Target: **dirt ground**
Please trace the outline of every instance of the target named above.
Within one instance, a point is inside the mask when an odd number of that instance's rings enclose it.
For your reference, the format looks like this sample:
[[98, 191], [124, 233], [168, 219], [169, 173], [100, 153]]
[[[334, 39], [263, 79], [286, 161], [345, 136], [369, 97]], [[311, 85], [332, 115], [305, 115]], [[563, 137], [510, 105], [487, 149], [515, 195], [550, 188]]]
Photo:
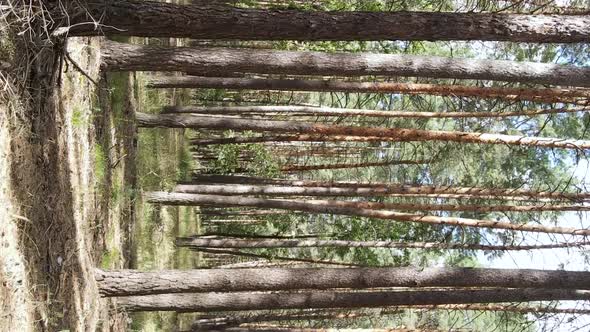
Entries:
[[192, 253], [175, 251], [173, 239], [179, 235], [193, 234], [199, 231], [199, 222], [191, 208], [166, 207], [162, 208], [142, 204], [141, 190], [158, 190], [170, 188], [179, 177], [185, 177], [191, 168], [182, 130], [154, 130], [138, 131], [134, 125], [134, 111], [158, 112], [161, 105], [180, 102], [187, 97], [173, 91], [146, 91], [141, 83], [146, 75], [130, 73], [99, 73], [101, 38], [69, 38], [66, 45], [33, 50], [12, 44], [4, 35], [0, 40], [0, 53], [5, 70], [0, 72], [0, 311], [0, 331], [122, 331], [126, 330], [157, 331], [171, 330], [190, 323], [192, 316], [179, 317], [172, 313], [144, 313], [128, 315], [117, 310], [116, 301], [100, 299], [93, 275], [94, 267], [106, 269], [129, 268], [150, 269], [173, 268], [193, 268], [199, 266], [199, 258]]
[[[69, 57], [65, 61], [60, 48], [45, 48], [41, 53], [27, 54], [16, 45], [11, 64], [15, 70], [2, 72], [0, 127], [0, 296], [2, 311], [0, 318], [0, 331], [93, 331], [98, 330], [111, 331], [122, 330], [126, 324], [126, 316], [116, 314], [112, 302], [99, 298], [93, 275], [94, 267], [101, 257], [105, 247], [105, 235], [109, 229], [122, 225], [119, 218], [105, 217], [104, 213], [111, 213], [102, 188], [112, 186], [104, 176], [104, 169], [97, 168], [95, 162], [95, 143], [108, 135], [113, 135], [111, 126], [100, 102], [108, 102], [109, 93], [104, 100], [98, 97], [98, 88], [94, 82], [99, 82], [98, 50], [100, 39], [69, 39], [65, 49]], [[119, 233], [120, 243], [125, 243], [130, 236]], [[108, 152], [105, 159], [108, 164], [116, 154]]]

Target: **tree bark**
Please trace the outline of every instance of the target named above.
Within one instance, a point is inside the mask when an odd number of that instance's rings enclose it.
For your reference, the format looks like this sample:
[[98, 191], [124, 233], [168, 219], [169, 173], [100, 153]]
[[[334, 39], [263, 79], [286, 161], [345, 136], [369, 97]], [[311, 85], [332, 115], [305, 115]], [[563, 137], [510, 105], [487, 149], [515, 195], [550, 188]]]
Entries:
[[488, 118], [522, 116], [534, 116], [546, 114], [555, 114], [585, 112], [590, 111], [590, 108], [581, 107], [577, 108], [547, 109], [517, 111], [495, 112], [417, 112], [395, 111], [380, 111], [360, 109], [350, 109], [319, 107], [291, 106], [240, 106], [218, 107], [196, 106], [170, 106], [163, 108], [162, 114], [181, 114], [185, 113], [198, 114], [206, 114], [211, 115], [215, 114], [226, 115], [250, 115], [254, 114], [263, 116], [276, 113], [284, 113], [288, 115], [299, 116], [355, 116], [385, 118]]
[[[324, 328], [304, 328], [296, 327], [274, 326], [258, 326], [255, 324], [251, 325], [245, 324], [247, 326], [241, 327], [231, 327], [219, 330], [213, 329], [206, 331], [213, 332], [338, 332], [342, 331], [347, 332], [448, 332], [448, 330], [428, 329], [417, 329], [397, 328], [377, 329], [373, 328], [367, 329], [358, 328], [352, 329]], [[452, 329], [453, 332], [459, 332], [463, 330]], [[194, 330], [193, 331], [203, 332], [204, 331]], [[189, 331], [181, 331], [185, 332]]]
[[269, 261], [277, 261], [275, 260], [290, 262], [296, 262], [309, 264], [324, 265], [336, 266], [359, 267], [369, 267], [362, 264], [349, 263], [330, 260], [324, 260], [309, 258], [299, 258], [279, 256], [274, 255], [258, 254], [236, 250], [230, 249], [222, 249], [200, 248], [191, 247], [190, 249], [193, 250], [206, 253], [215, 254], [231, 255], [236, 256], [265, 259]]
[[[546, 43], [574, 43], [590, 41], [590, 18], [583, 16], [502, 14], [480, 13], [402, 12], [343, 12], [245, 9], [219, 5], [194, 5], [190, 6], [148, 1], [121, 0], [114, 2], [84, 1], [85, 15], [76, 15], [69, 30], [70, 36], [92, 36], [104, 34], [130, 36], [205, 39], [268, 40], [461, 40], [479, 40]], [[101, 19], [100, 25], [89, 24], [91, 18]]]
[[357, 82], [330, 80], [277, 79], [238, 78], [220, 77], [168, 76], [152, 77], [145, 85], [150, 88], [204, 88], [250, 90], [310, 91], [327, 92], [374, 93], [397, 93], [411, 95], [427, 95], [461, 97], [494, 98], [511, 101], [527, 100], [536, 102], [585, 104], [590, 102], [590, 92], [585, 90], [552, 88], [539, 89], [527, 88], [507, 88], [458, 85], [377, 82]]
[[374, 138], [378, 141], [388, 140], [399, 141], [451, 141], [463, 143], [502, 144], [522, 146], [529, 146], [551, 148], [578, 149], [590, 149], [590, 141], [554, 138], [516, 136], [510, 135], [462, 132], [442, 131], [433, 131], [403, 128], [357, 127], [317, 124], [313, 123], [289, 121], [278, 121], [247, 119], [181, 114], [165, 114], [155, 115], [143, 113], [136, 113], [137, 126], [151, 128], [157, 127], [172, 128], [217, 129], [248, 130], [260, 132], [271, 132], [292, 133], [316, 135], [326, 135], [359, 136], [367, 139]]
[[[253, 186], [249, 185], [181, 185], [175, 187], [174, 192], [197, 194], [228, 195], [244, 195], [295, 196], [352, 196], [370, 197], [379, 196], [388, 196], [387, 192], [378, 189], [368, 188], [308, 187]], [[550, 202], [531, 205], [520, 205], [496, 204], [492, 205], [442, 204], [398, 203], [364, 202], [360, 201], [340, 201], [339, 205], [348, 207], [372, 209], [418, 211], [470, 211], [483, 213], [508, 211], [521, 212], [560, 211], [590, 211], [590, 205], [562, 204], [557, 204]], [[275, 214], [271, 210], [268, 214]], [[473, 198], [479, 198], [475, 194]], [[503, 198], [498, 195], [498, 199]], [[503, 196], [512, 198], [513, 196]]]
[[[349, 332], [448, 332], [448, 330], [426, 329], [417, 329], [397, 328], [377, 329], [373, 328], [369, 329], [363, 329], [359, 328], [353, 329], [320, 328], [307, 328], [291, 327], [275, 326], [277, 327], [269, 326], [256, 326], [255, 324], [251, 326], [247, 326], [248, 324], [243, 327], [232, 327], [225, 329], [218, 330], [212, 329], [206, 331], [213, 332], [338, 332], [342, 331]], [[453, 332], [459, 332], [459, 330], [452, 329]], [[204, 331], [195, 330], [199, 332], [203, 332]]]
[[[265, 215], [279, 215], [292, 214], [288, 211], [274, 210], [255, 210], [233, 211], [228, 211], [218, 210], [220, 211], [212, 210], [202, 210], [198, 213], [203, 216], [241, 216], [246, 215], [250, 216]], [[178, 192], [183, 192], [182, 190]]]
[[188, 294], [169, 294], [122, 297], [117, 299], [117, 303], [123, 308], [129, 311], [162, 311], [195, 312], [235, 311], [250, 310], [334, 308], [354, 308], [405, 305], [452, 304], [541, 301], [570, 300], [590, 300], [590, 295], [587, 291], [573, 290], [537, 289], [501, 289], [497, 290], [408, 291], [386, 292], [322, 292], [276, 293], [265, 294], [257, 293], [210, 293]]
[[402, 55], [304, 52], [247, 49], [167, 47], [125, 44], [111, 41], [104, 41], [102, 49], [102, 69], [109, 71], [173, 71], [245, 72], [273, 74], [346, 76], [366, 76], [375, 75], [488, 80], [586, 87], [590, 87], [590, 68], [542, 63], [495, 60], [460, 59], [429, 56]]
[[[421, 194], [403, 193], [391, 193], [386, 195], [389, 197], [414, 198], [446, 199], [455, 199], [478, 200], [484, 199], [491, 200], [506, 201], [506, 200], [523, 202], [528, 203], [543, 203], [543, 205], [549, 205], [555, 203], [553, 198], [539, 198], [522, 196], [502, 195], [483, 195], [461, 194], [429, 194], [425, 193]], [[342, 206], [349, 204], [349, 202], [339, 201]], [[363, 204], [378, 204], [371, 202], [360, 202]], [[582, 203], [586, 202], [586, 200], [574, 200]], [[564, 198], [561, 200], [570, 200], [565, 198]]]
[[318, 170], [341, 169], [361, 168], [372, 167], [380, 167], [396, 165], [425, 165], [429, 164], [429, 161], [423, 160], [411, 161], [413, 160], [391, 160], [393, 161], [373, 162], [352, 163], [332, 164], [304, 165], [287, 165], [280, 167], [280, 170], [284, 172], [290, 172], [309, 171]]
[[228, 248], [237, 249], [254, 248], [258, 249], [263, 248], [300, 248], [321, 247], [344, 248], [375, 248], [410, 249], [459, 250], [513, 251], [548, 249], [581, 247], [590, 244], [590, 242], [561, 243], [542, 245], [492, 245], [443, 243], [435, 242], [406, 242], [384, 241], [362, 241], [340, 240], [327, 240], [309, 239], [305, 240], [297, 239], [249, 239], [227, 238], [177, 238], [176, 243], [177, 247], [216, 248]]
[[238, 224], [242, 225], [246, 225], [257, 224], [266, 223], [266, 221], [262, 219], [210, 219], [208, 220], [204, 220], [200, 221], [204, 224], [209, 225], [223, 224], [238, 225]]
[[533, 306], [495, 305], [487, 304], [489, 305], [475, 304], [455, 304], [453, 305], [431, 305], [409, 306], [404, 306], [396, 307], [401, 309], [424, 310], [459, 310], [482, 311], [512, 312], [517, 313], [548, 314], [562, 314], [585, 315], [590, 315], [590, 310], [586, 309], [569, 308], [565, 308], [549, 306]]
[[450, 217], [442, 217], [426, 215], [401, 213], [387, 210], [380, 210], [352, 207], [339, 205], [340, 201], [326, 200], [299, 200], [267, 199], [238, 196], [205, 195], [193, 194], [158, 192], [151, 192], [146, 194], [147, 201], [151, 203], [170, 205], [177, 205], [196, 206], [200, 205], [221, 206], [245, 206], [263, 208], [271, 208], [291, 210], [320, 214], [347, 215], [405, 222], [414, 222], [430, 224], [501, 229], [520, 231], [578, 235], [590, 235], [590, 230], [527, 224], [513, 224], [508, 222]]
[[95, 277], [98, 283], [100, 293], [104, 296], [125, 296], [179, 293], [217, 292], [263, 291], [293, 290], [308, 289], [322, 290], [340, 288], [360, 289], [406, 287], [480, 287], [503, 288], [576, 289], [590, 290], [590, 272], [529, 270], [523, 269], [444, 268], [426, 268], [396, 267], [394, 268], [300, 268], [202, 269], [185, 271], [177, 270], [166, 270], [154, 272], [146, 272], [135, 270], [115, 270], [111, 271], [95, 270]]
[[384, 138], [356, 136], [340, 135], [281, 135], [277, 136], [269, 136], [247, 137], [214, 138], [206, 139], [196, 139], [191, 141], [191, 143], [198, 146], [231, 144], [245, 144], [271, 142], [275, 143], [282, 142], [370, 142], [384, 140], [388, 140]]
[[[195, 237], [202, 238], [212, 238], [210, 237], [216, 238], [221, 237], [240, 238], [263, 239], [298, 239], [317, 238], [321, 236], [318, 234], [314, 234], [292, 235], [293, 236], [285, 235], [270, 235], [248, 234], [228, 233], [218, 232], [209, 232], [201, 234]], [[331, 236], [333, 235], [327, 234], [322, 234], [325, 236]]]
[[195, 321], [191, 326], [193, 331], [201, 331], [204, 329], [210, 330], [216, 328], [221, 328], [225, 329], [229, 327], [236, 327], [246, 323], [278, 322], [295, 321], [321, 320], [340, 319], [347, 319], [371, 316], [371, 314], [361, 312], [357, 313], [353, 313], [342, 311], [326, 311], [324, 312], [296, 313], [274, 313], [250, 315], [231, 316], [199, 319]]
[[204, 184], [179, 184], [174, 191], [192, 193], [208, 193], [199, 191], [207, 186], [217, 194], [221, 194], [225, 191], [229, 194], [244, 194], [249, 193], [270, 195], [274, 193], [316, 196], [376, 196], [394, 194], [464, 194], [476, 196], [515, 196], [535, 198], [541, 198], [564, 199], [578, 201], [590, 198], [590, 193], [575, 193], [544, 191], [537, 191], [514, 188], [490, 188], [476, 187], [442, 186], [410, 185], [394, 183], [376, 183], [300, 180], [273, 179], [258, 177], [226, 175], [194, 175], [194, 182]]

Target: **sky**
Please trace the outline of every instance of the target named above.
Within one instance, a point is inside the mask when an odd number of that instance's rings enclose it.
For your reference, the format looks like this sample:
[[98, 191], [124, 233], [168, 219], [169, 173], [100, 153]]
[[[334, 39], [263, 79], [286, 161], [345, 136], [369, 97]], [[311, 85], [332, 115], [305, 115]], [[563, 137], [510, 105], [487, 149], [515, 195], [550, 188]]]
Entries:
[[[557, 249], [516, 252], [511, 252], [505, 253], [502, 257], [490, 260], [480, 254], [478, 260], [483, 266], [493, 268], [508, 268], [554, 270], [585, 271], [589, 271], [590, 267], [585, 262], [580, 249], [567, 249]], [[539, 331], [561, 331], [566, 332], [581, 331], [585, 332], [590, 330], [590, 316], [557, 315], [555, 320], [547, 321], [548, 325], [543, 327], [540, 323]], [[571, 212], [566, 212], [559, 218], [558, 226], [581, 228], [590, 228], [590, 212], [581, 213]], [[584, 159], [579, 162], [574, 171], [574, 175], [583, 182], [590, 184], [590, 177], [588, 173], [589, 161]], [[564, 301], [558, 306], [565, 308], [583, 308], [590, 309], [590, 305], [585, 304], [581, 301]], [[534, 234], [535, 243], [551, 243], [555, 241], [555, 237], [550, 236], [546, 234]], [[565, 241], [573, 239], [572, 237], [558, 237], [559, 240]], [[578, 240], [583, 238], [578, 237]]]

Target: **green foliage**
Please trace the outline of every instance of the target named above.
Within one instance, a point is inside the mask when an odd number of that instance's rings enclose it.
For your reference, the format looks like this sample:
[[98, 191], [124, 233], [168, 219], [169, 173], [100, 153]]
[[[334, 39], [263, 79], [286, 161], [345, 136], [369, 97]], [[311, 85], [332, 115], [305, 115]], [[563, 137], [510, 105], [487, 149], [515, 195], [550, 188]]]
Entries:
[[186, 146], [182, 146], [179, 151], [179, 162], [177, 179], [180, 181], [186, 181], [190, 180], [191, 171], [192, 171], [194, 163], [191, 153], [188, 150]]
[[[256, 144], [228, 144], [215, 146], [211, 149], [217, 157], [210, 164], [211, 173], [220, 174], [246, 173], [258, 176], [271, 177], [279, 176], [280, 170], [278, 163], [269, 151], [263, 146]], [[245, 156], [250, 160], [246, 161], [240, 159]]]
[[86, 125], [87, 119], [85, 114], [83, 110], [78, 107], [74, 107], [73, 111], [72, 112], [72, 117], [71, 122], [73, 127], [76, 128], [81, 128]]
[[[568, 151], [489, 145], [461, 144], [449, 142], [384, 142], [350, 144], [350, 146], [374, 148], [376, 152], [364, 152], [359, 159], [366, 161], [393, 159], [434, 159], [430, 164], [423, 166], [399, 166], [317, 171], [294, 175], [293, 178], [344, 181], [383, 182], [445, 186], [472, 186], [492, 188], [519, 188], [535, 190], [574, 191], [579, 180], [571, 176], [572, 164], [583, 156]], [[294, 236], [304, 234], [317, 234], [319, 238], [353, 240], [383, 240], [413, 242], [484, 243], [504, 244], [521, 242], [525, 234], [484, 229], [466, 228], [326, 215], [296, 214], [284, 215], [263, 216], [263, 223], [251, 225], [221, 225], [218, 231], [245, 234]], [[241, 92], [213, 89], [199, 89], [193, 92], [189, 103], [236, 102], [256, 101], [271, 104], [310, 103], [324, 106], [417, 112], [468, 112], [528, 110], [563, 106], [524, 102], [508, 102], [467, 98], [389, 94], [336, 93], [311, 93], [300, 96], [286, 92]], [[277, 41], [266, 44], [276, 49], [330, 52], [366, 52], [470, 58], [483, 58], [587, 65], [590, 60], [588, 45], [565, 45], [505, 43], [405, 41], [352, 42], [324, 41], [315, 42]], [[588, 138], [589, 114], [570, 113], [561, 115], [488, 119], [379, 119], [359, 117], [317, 117], [317, 121], [344, 125], [496, 133], [529, 136]], [[374, 266], [430, 266], [437, 265], [474, 267], [484, 264], [475, 251], [403, 250], [357, 248], [297, 248], [250, 250], [265, 255], [330, 260]], [[194, 134], [167, 130], [152, 129], [140, 133], [139, 142], [141, 149], [139, 160], [140, 183], [143, 189], [168, 189], [179, 180], [189, 180], [193, 162], [189, 151], [172, 145], [171, 140], [181, 135], [190, 138]], [[390, 11], [399, 10], [447, 11], [473, 12], [506, 10], [505, 2], [481, 0], [449, 1], [419, 0], [406, 1], [380, 0], [269, 1], [243, 0], [237, 5], [248, 8], [268, 7], [281, 9]], [[522, 314], [436, 311], [405, 311], [387, 318], [388, 326], [404, 325], [412, 328], [451, 329], [464, 325], [475, 331], [534, 331], [530, 317]], [[281, 177], [280, 166], [283, 161], [260, 144], [217, 145], [210, 148], [215, 159], [202, 166], [210, 173], [223, 174], [243, 173], [266, 177]], [[198, 232], [188, 227], [191, 212], [145, 207], [142, 211], [143, 223], [138, 242], [142, 249], [139, 267], [146, 269], [161, 267], [159, 245], [168, 241], [172, 232], [168, 227], [177, 217], [186, 221], [181, 236]], [[495, 220], [509, 220], [515, 223], [557, 223], [560, 213], [512, 213], [432, 212], [436, 215]], [[529, 87], [523, 84], [495, 82], [457, 81], [441, 79], [414, 79], [366, 77], [362, 79], [441, 84], [459, 84], [498, 87]], [[147, 91], [141, 108], [154, 114], [163, 105], [173, 103], [172, 98], [163, 92]], [[359, 162], [346, 156], [326, 158], [305, 156], [294, 161], [304, 163]], [[442, 203], [442, 200], [388, 197], [369, 200], [379, 202]], [[334, 327], [376, 327], [376, 322], [368, 320], [357, 320], [353, 322], [336, 322]], [[153, 330], [166, 329], [161, 316], [147, 323]], [[518, 11], [530, 11], [534, 7], [525, 1], [513, 8]], [[503, 202], [483, 200], [470, 200], [469, 204], [490, 205]], [[223, 136], [253, 136], [250, 132], [225, 132]], [[184, 265], [189, 266], [191, 252], [179, 254]], [[115, 86], [112, 91], [116, 100], [122, 88]], [[448, 200], [449, 203], [468, 203], [460, 200]], [[155, 243], [160, 233], [165, 241]], [[238, 42], [240, 47], [254, 42]], [[502, 253], [487, 253], [488, 258]], [[102, 262], [109, 262], [111, 253]]]
[[122, 259], [122, 255], [120, 251], [116, 248], [112, 248], [111, 250], [104, 252], [101, 258], [100, 265], [102, 269], [112, 269], [117, 268], [119, 263]]
[[93, 150], [94, 152], [94, 174], [96, 179], [96, 183], [99, 185], [103, 183], [106, 175], [108, 164], [106, 153], [102, 145], [95, 143]]

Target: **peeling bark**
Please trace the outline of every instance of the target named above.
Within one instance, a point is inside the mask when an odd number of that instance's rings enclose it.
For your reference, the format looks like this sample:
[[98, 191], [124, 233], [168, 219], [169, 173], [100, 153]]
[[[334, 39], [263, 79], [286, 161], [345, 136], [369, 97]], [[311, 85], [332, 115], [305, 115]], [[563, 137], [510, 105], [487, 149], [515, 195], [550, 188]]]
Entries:
[[168, 76], [152, 77], [146, 85], [150, 88], [212, 88], [221, 89], [299, 91], [367, 93], [399, 93], [409, 95], [430, 95], [456, 97], [496, 98], [509, 101], [526, 100], [538, 102], [583, 104], [590, 103], [590, 92], [585, 90], [552, 88], [539, 89], [527, 88], [505, 88], [456, 85], [377, 82], [355, 82], [331, 80], [273, 79], [214, 77]]
[[162, 114], [181, 114], [185, 113], [211, 115], [255, 115], [260, 116], [282, 114], [297, 116], [358, 116], [376, 118], [498, 118], [520, 116], [534, 116], [548, 114], [558, 114], [567, 113], [586, 112], [590, 111], [590, 107], [528, 110], [520, 111], [492, 112], [417, 112], [395, 111], [382, 111], [359, 109], [351, 109], [320, 107], [290, 106], [237, 106], [219, 107], [197, 106], [170, 106], [163, 108]]
[[452, 141], [462, 143], [503, 144], [521, 146], [529, 146], [549, 148], [580, 149], [590, 149], [590, 141], [558, 138], [532, 137], [496, 134], [444, 131], [434, 131], [404, 128], [356, 127], [318, 124], [305, 122], [260, 120], [251, 119], [205, 116], [186, 114], [165, 114], [155, 115], [143, 113], [136, 113], [137, 126], [151, 128], [158, 127], [171, 128], [218, 129], [249, 130], [259, 132], [297, 133], [317, 136], [321, 135], [356, 136], [366, 139], [374, 139], [378, 141], [389, 140], [406, 142], [411, 141]]
[[226, 196], [157, 192], [151, 192], [146, 195], [147, 202], [158, 204], [195, 206], [204, 205], [225, 207], [230, 206], [243, 206], [263, 208], [272, 208], [307, 212], [319, 214], [347, 215], [405, 222], [414, 222], [441, 225], [451, 225], [469, 227], [503, 229], [519, 231], [579, 235], [590, 236], [590, 230], [530, 224], [513, 224], [509, 222], [452, 217], [442, 217], [426, 215], [402, 213], [386, 210], [340, 206], [339, 201], [317, 200], [301, 200], [267, 199], [238, 196]]

